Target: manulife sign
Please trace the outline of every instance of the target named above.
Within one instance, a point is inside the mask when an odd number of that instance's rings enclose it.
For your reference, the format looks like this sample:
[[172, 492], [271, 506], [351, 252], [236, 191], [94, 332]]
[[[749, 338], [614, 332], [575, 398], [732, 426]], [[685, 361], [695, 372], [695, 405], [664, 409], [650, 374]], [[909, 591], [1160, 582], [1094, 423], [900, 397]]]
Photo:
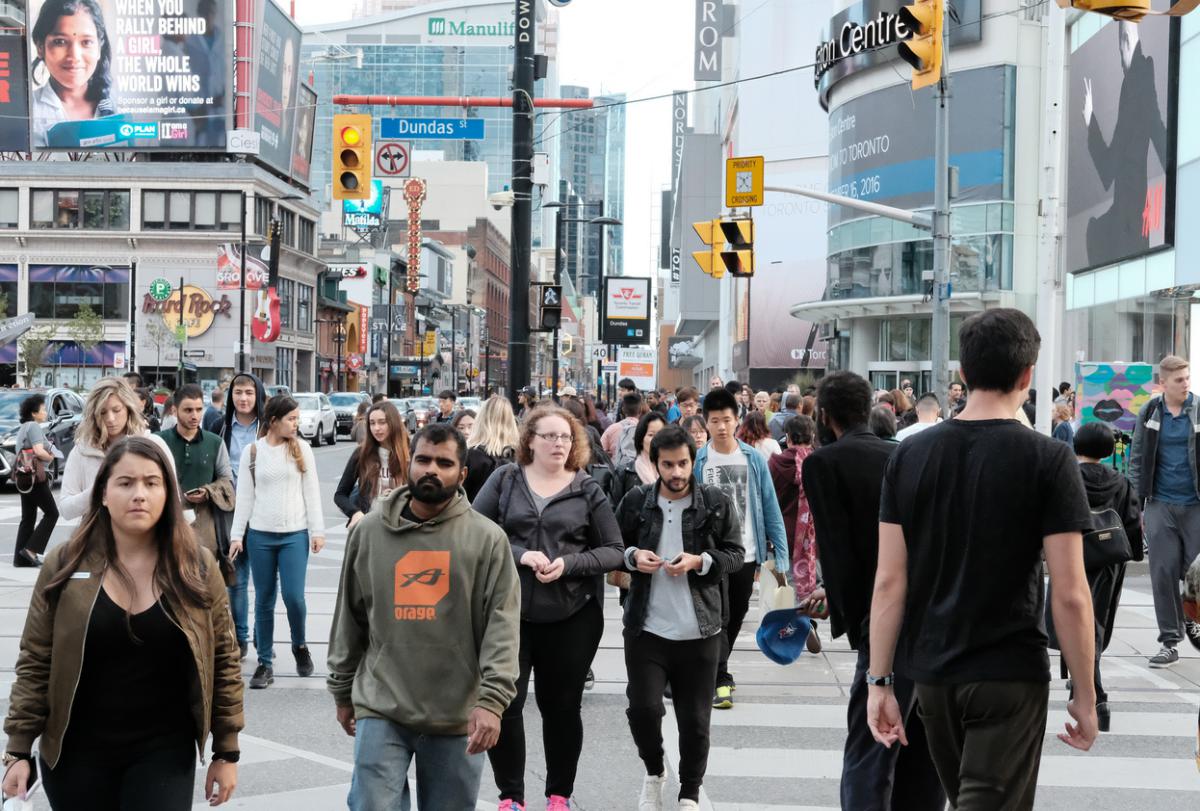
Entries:
[[514, 22], [508, 21], [485, 23], [476, 23], [439, 17], [429, 17], [428, 22], [428, 36], [433, 37], [501, 37], [511, 38], [515, 36], [516, 28]]

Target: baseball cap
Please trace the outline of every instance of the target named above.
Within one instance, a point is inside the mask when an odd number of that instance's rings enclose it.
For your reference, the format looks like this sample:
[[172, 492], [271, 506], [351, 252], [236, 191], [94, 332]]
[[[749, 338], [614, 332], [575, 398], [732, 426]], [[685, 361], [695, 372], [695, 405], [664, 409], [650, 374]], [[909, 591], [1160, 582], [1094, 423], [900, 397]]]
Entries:
[[567, 386], [562, 388], [559, 392], [560, 396], [573, 397], [578, 397], [576, 388], [571, 386]]
[[794, 663], [805, 649], [807, 639], [811, 631], [811, 621], [794, 608], [772, 610], [765, 614], [756, 633], [756, 641], [761, 651], [770, 659], [780, 665], [788, 665]]

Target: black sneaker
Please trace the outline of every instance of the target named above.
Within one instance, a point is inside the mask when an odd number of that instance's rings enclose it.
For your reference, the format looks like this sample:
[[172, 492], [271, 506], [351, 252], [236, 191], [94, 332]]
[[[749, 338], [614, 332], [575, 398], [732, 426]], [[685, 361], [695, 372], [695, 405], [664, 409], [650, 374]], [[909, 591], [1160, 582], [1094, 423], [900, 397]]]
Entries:
[[585, 678], [584, 689], [587, 690], [592, 690], [595, 685], [595, 678], [593, 670], [590, 667]]
[[1186, 636], [1190, 644], [1195, 648], [1200, 650], [1200, 623], [1186, 618], [1184, 624]]
[[238, 643], [240, 652], [240, 661], [244, 661], [247, 657], [248, 653], [248, 641], [241, 641]]
[[1179, 654], [1175, 648], [1164, 645], [1157, 654], [1150, 658], [1148, 663], [1150, 668], [1165, 668], [1173, 665], [1179, 661]]
[[264, 689], [273, 683], [273, 668], [260, 664], [251, 679], [249, 685], [251, 689]]
[[314, 671], [314, 665], [309, 650], [305, 644], [300, 646], [293, 646], [292, 650], [295, 657], [298, 676], [305, 677], [311, 676]]

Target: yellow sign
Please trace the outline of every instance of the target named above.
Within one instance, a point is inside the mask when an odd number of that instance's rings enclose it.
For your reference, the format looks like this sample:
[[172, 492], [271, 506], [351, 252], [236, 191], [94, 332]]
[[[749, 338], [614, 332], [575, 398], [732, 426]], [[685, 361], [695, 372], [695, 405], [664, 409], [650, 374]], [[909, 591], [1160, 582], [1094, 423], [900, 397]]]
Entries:
[[174, 333], [181, 322], [189, 339], [203, 335], [212, 327], [215, 315], [219, 312], [229, 318], [232, 301], [224, 294], [220, 302], [215, 302], [207, 291], [191, 285], [186, 285], [182, 288], [183, 294], [182, 320], [180, 314], [180, 290], [175, 290], [167, 300], [156, 304], [166, 326]]
[[726, 163], [726, 207], [731, 208], [764, 205], [764, 158], [760, 156], [727, 158]]
[[422, 354], [427, 357], [437, 354], [437, 335], [436, 331], [425, 331]]

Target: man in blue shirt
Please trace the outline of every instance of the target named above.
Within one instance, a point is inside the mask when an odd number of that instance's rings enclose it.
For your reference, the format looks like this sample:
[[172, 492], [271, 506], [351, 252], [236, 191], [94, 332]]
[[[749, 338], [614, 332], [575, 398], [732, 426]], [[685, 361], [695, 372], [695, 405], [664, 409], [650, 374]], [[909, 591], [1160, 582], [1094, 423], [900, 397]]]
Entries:
[[1200, 429], [1200, 401], [1190, 391], [1190, 371], [1188, 361], [1169, 354], [1159, 362], [1159, 375], [1163, 390], [1143, 407], [1136, 422], [1130, 457], [1129, 477], [1140, 498], [1145, 499], [1144, 522], [1150, 569], [1152, 591], [1161, 648], [1149, 661], [1150, 667], [1169, 667], [1178, 661], [1177, 646], [1185, 633], [1193, 640], [1200, 640], [1200, 625], [1185, 617], [1180, 594], [1180, 583], [1188, 566], [1200, 553], [1200, 466], [1197, 455], [1196, 431]]
[[[258, 438], [262, 414], [266, 399], [264, 386], [257, 377], [248, 373], [239, 373], [233, 380], [228, 390], [221, 434], [229, 454], [235, 492], [242, 454]], [[248, 584], [250, 580], [250, 563], [248, 554], [240, 554], [233, 561], [237, 579], [237, 584], [228, 588], [229, 599], [242, 659], [247, 656], [249, 637], [248, 614]]]

